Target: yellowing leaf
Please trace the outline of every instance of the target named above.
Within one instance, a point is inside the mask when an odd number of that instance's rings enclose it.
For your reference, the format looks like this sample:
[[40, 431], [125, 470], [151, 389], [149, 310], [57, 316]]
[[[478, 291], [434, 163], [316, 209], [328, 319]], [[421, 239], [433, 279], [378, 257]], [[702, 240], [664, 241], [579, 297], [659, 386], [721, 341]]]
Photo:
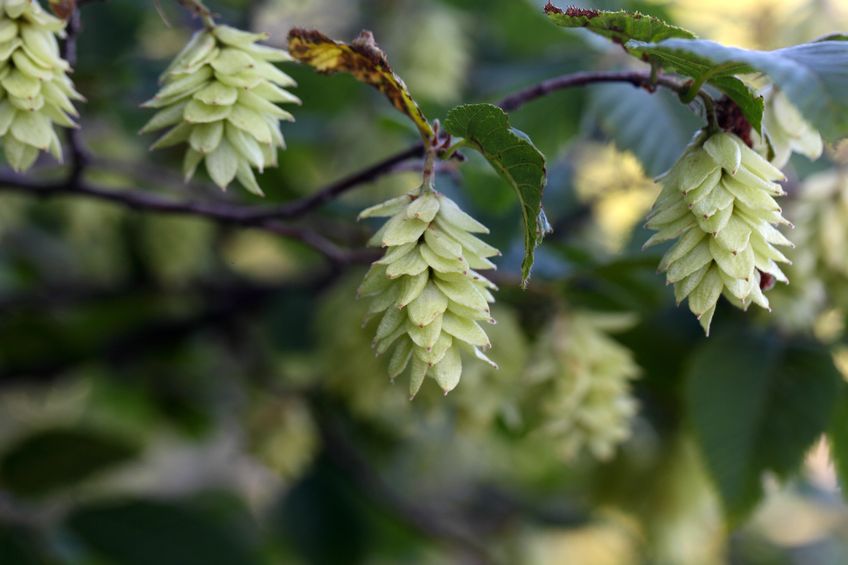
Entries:
[[392, 71], [385, 54], [376, 43], [370, 31], [363, 31], [351, 44], [335, 41], [317, 31], [296, 28], [290, 31], [288, 38], [288, 48], [291, 55], [296, 59], [313, 67], [320, 72], [329, 74], [343, 72], [351, 74], [358, 80], [376, 88], [388, 98], [395, 108], [407, 115], [415, 124], [423, 138], [430, 141], [435, 135], [433, 130], [401, 78]]

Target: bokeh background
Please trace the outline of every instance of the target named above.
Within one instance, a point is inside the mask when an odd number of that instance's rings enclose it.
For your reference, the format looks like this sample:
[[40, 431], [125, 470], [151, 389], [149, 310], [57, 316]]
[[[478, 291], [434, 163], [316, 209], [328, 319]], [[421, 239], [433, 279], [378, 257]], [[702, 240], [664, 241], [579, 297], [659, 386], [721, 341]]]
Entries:
[[[658, 189], [650, 179], [673, 164], [700, 121], [666, 92], [651, 95], [628, 86], [604, 85], [554, 94], [515, 113], [511, 119], [547, 155], [550, 180], [544, 203], [556, 231], [540, 250], [531, 287], [522, 293], [515, 284], [522, 253], [519, 214], [512, 191], [479, 159], [444, 166], [438, 186], [493, 229], [489, 241], [501, 248], [497, 324], [491, 331], [499, 372], [469, 364], [458, 388], [445, 398], [431, 381], [411, 403], [404, 382], [388, 383], [383, 362], [370, 353], [370, 329], [360, 329], [364, 306], [351, 299], [364, 268], [328, 269], [325, 260], [299, 244], [257, 231], [218, 226], [201, 219], [147, 215], [84, 199], [39, 200], [0, 192], [0, 564], [177, 565], [460, 563], [582, 564], [835, 564], [848, 562], [848, 517], [824, 443], [810, 451], [801, 470], [786, 481], [764, 476], [765, 498], [745, 520], [727, 522], [691, 429], [682, 390], [690, 360], [706, 340], [655, 271], [659, 254], [639, 250], [648, 235], [640, 224]], [[270, 32], [272, 43], [282, 45], [291, 26], [308, 27], [346, 41], [370, 28], [428, 116], [436, 119], [461, 102], [490, 101], [536, 81], [571, 71], [634, 66], [620, 48], [578, 31], [563, 31], [548, 23], [537, 0], [208, 0], [223, 22]], [[115, 189], [134, 187], [179, 197], [261, 203], [236, 189], [224, 195], [201, 178], [186, 187], [179, 179], [181, 149], [148, 154], [149, 139], [135, 134], [149, 114], [137, 106], [155, 92], [157, 76], [199, 24], [168, 0], [112, 0], [85, 5], [75, 80], [89, 102], [82, 107], [82, 138], [96, 157], [88, 176]], [[790, 204], [801, 219], [793, 285], [772, 290], [773, 313], [718, 309], [713, 340], [744, 326], [827, 344], [846, 369], [843, 336], [848, 225], [844, 152], [833, 146], [819, 163], [797, 158], [789, 166]], [[290, 63], [303, 104], [284, 131], [289, 148], [260, 180], [269, 202], [287, 202], [405, 147], [415, 139], [414, 130], [375, 93], [346, 76], [324, 77]], [[750, 48], [779, 48], [848, 28], [848, 5], [840, 0], [734, 0], [662, 2], [612, 0], [584, 5], [641, 10], [691, 28], [703, 37]], [[417, 186], [419, 174], [413, 166], [354, 191], [301, 221], [343, 245], [358, 248], [374, 227], [352, 222], [359, 209]], [[810, 177], [835, 188], [846, 212], [828, 220], [827, 237], [818, 232], [823, 199], [806, 198]], [[619, 383], [616, 389], [574, 393], [608, 374]], [[45, 159], [30, 175], [54, 177], [59, 166]], [[564, 353], [549, 343], [559, 339], [571, 344]]]

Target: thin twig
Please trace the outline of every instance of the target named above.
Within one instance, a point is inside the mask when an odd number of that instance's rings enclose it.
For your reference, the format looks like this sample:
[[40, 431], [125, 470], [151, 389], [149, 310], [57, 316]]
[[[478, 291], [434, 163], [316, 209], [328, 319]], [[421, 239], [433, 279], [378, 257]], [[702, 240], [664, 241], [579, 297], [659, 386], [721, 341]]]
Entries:
[[211, 28], [215, 26], [214, 18], [212, 12], [199, 0], [177, 0], [177, 2], [190, 12], [201, 19], [207, 28]]
[[79, 179], [70, 179], [52, 183], [38, 183], [19, 175], [7, 174], [0, 174], [0, 191], [16, 192], [41, 197], [87, 197], [117, 204], [135, 211], [147, 211], [168, 214], [186, 215], [203, 217], [227, 225], [234, 225], [259, 229], [299, 241], [322, 254], [336, 264], [347, 264], [365, 262], [373, 258], [370, 251], [348, 251], [341, 248], [315, 231], [305, 227], [288, 225], [276, 220], [261, 219], [257, 220], [243, 214], [243, 208], [222, 203], [212, 203], [177, 201], [149, 192], [112, 190], [87, 183]]
[[[66, 137], [69, 151], [69, 162], [70, 168], [68, 182], [73, 183], [81, 178], [90, 159], [88, 154], [84, 147], [79, 128], [75, 127], [66, 130]], [[78, 6], [71, 11], [66, 28], [66, 36], [63, 46], [63, 56], [72, 68], [76, 66], [77, 60], [77, 38], [81, 28], [80, 14]]]
[[652, 89], [656, 86], [662, 86], [679, 94], [687, 92], [687, 85], [673, 78], [663, 75], [652, 77], [650, 72], [634, 71], [588, 71], [568, 74], [548, 79], [519, 91], [504, 98], [496, 104], [508, 112], [515, 111], [526, 104], [560, 90], [600, 83], [629, 83], [637, 87]]
[[396, 170], [397, 166], [409, 160], [423, 155], [423, 145], [419, 143], [394, 154], [367, 168], [332, 183], [305, 198], [277, 206], [265, 206], [242, 211], [245, 220], [252, 221], [267, 219], [291, 219], [302, 215], [327, 203], [350, 190], [360, 185], [371, 182]]

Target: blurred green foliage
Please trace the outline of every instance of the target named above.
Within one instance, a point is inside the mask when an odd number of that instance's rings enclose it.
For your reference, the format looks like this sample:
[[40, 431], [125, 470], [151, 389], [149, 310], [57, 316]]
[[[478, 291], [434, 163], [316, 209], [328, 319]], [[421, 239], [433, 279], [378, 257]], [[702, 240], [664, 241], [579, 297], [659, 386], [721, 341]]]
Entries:
[[[846, 386], [831, 357], [843, 344], [845, 274], [829, 279], [827, 301], [802, 328], [784, 323], [780, 312], [755, 314], [720, 307], [709, 342], [655, 272], [659, 256], [638, 251], [648, 234], [630, 217], [641, 215], [655, 193], [649, 180], [672, 164], [701, 121], [673, 97], [615, 84], [556, 93], [509, 116], [547, 157], [549, 183], [543, 201], [555, 231], [539, 249], [529, 290], [519, 290], [523, 242], [520, 206], [510, 188], [476, 154], [440, 173], [438, 187], [493, 230], [489, 242], [501, 248], [492, 356], [502, 369], [469, 365], [457, 390], [446, 397], [429, 381], [411, 404], [404, 386], [387, 383], [384, 362], [369, 351], [372, 328], [360, 328], [364, 305], [353, 300], [360, 269], [327, 269], [323, 258], [296, 243], [263, 233], [181, 217], [146, 215], [83, 199], [42, 200], [0, 192], [0, 563], [98, 565], [476, 563], [832, 564], [848, 561], [848, 515], [826, 459], [809, 452], [827, 428], [842, 476], [848, 476]], [[370, 28], [429, 117], [443, 119], [454, 104], [488, 102], [540, 80], [571, 71], [629, 68], [635, 64], [619, 47], [547, 22], [541, 0], [208, 0], [224, 22], [271, 32], [270, 42], [281, 45], [292, 26], [314, 27], [345, 41]], [[245, 193], [222, 194], [202, 178], [185, 187], [179, 177], [181, 149], [146, 154], [151, 139], [134, 134], [149, 116], [137, 105], [155, 92], [158, 75], [199, 24], [172, 2], [160, 1], [164, 22], [152, 1], [114, 0], [84, 5], [75, 81], [89, 101], [81, 107], [82, 137], [96, 158], [86, 175], [100, 183], [201, 200], [261, 202]], [[606, 340], [630, 351], [641, 371], [630, 387], [640, 410], [611, 461], [601, 463], [587, 454], [565, 461], [555, 440], [539, 432], [546, 392], [526, 371], [559, 311], [636, 315], [636, 325]], [[379, 95], [347, 76], [319, 76], [303, 66], [288, 65], [304, 104], [284, 131], [289, 148], [260, 179], [268, 204], [289, 201], [406, 147], [417, 135]], [[363, 245], [374, 226], [353, 224], [359, 209], [418, 186], [418, 172], [402, 171], [344, 195], [301, 221], [352, 249]], [[622, 0], [605, 2], [603, 8], [637, 10], [674, 20], [675, 4]], [[817, 167], [845, 166], [836, 151], [821, 165], [794, 160], [788, 174], [793, 181]], [[798, 303], [795, 287], [778, 288], [776, 302]], [[605, 200], [612, 192], [640, 196], [617, 208]], [[52, 179], [58, 166], [45, 160], [31, 174]], [[590, 195], [578, 186], [584, 178], [607, 188]]]

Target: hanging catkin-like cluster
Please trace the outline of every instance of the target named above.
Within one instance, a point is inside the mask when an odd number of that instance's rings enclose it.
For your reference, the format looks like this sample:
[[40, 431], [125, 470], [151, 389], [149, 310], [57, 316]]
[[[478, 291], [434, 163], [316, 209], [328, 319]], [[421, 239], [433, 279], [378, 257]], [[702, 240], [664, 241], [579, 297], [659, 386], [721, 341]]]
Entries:
[[566, 460], [572, 460], [585, 449], [594, 457], [601, 460], [609, 459], [614, 453], [616, 447], [630, 435], [631, 422], [637, 410], [637, 404], [630, 391], [630, 381], [638, 376], [640, 371], [630, 351], [609, 337], [608, 332], [619, 331], [632, 325], [633, 317], [582, 312], [555, 315], [551, 324], [541, 336], [534, 357], [535, 361], [527, 370], [528, 385], [545, 391], [541, 400], [543, 419], [540, 431], [556, 439]]
[[735, 135], [724, 132], [698, 138], [683, 156], [661, 180], [663, 188], [649, 217], [648, 227], [657, 231], [646, 243], [646, 247], [674, 239], [678, 240], [662, 259], [659, 269], [666, 272], [668, 282], [674, 285], [677, 303], [688, 298], [690, 310], [696, 315], [707, 334], [719, 298], [722, 294], [737, 307], [745, 310], [752, 302], [769, 309], [769, 302], [762, 290], [774, 280], [789, 282], [777, 263], [789, 261], [775, 246], [791, 244], [773, 225], [786, 223], [774, 198], [785, 193], [776, 181], [785, 178], [780, 171], [752, 150]]
[[461, 210], [455, 202], [428, 187], [419, 194], [403, 195], [363, 211], [359, 218], [382, 217], [390, 218], [375, 234], [369, 244], [386, 248], [384, 257], [373, 264], [358, 291], [358, 296], [371, 298], [368, 316], [381, 316], [373, 344], [378, 355], [393, 349], [389, 363], [389, 377], [394, 379], [408, 368], [410, 376], [410, 395], [415, 396], [427, 375], [432, 376], [446, 393], [456, 387], [462, 372], [461, 349], [465, 349], [480, 359], [493, 364], [480, 350], [491, 345], [479, 321], [493, 322], [488, 304], [495, 301], [491, 292], [496, 286], [474, 270], [496, 268], [487, 258], [500, 254], [498, 250], [476, 237], [474, 233], [488, 233], [488, 229]]
[[83, 101], [83, 97], [75, 89], [69, 77], [70, 66], [60, 55], [57, 38], [64, 36], [65, 22], [44, 11], [37, 0], [0, 0], [0, 132], [7, 161], [17, 172], [29, 169], [37, 158], [40, 151], [49, 151], [57, 160], [62, 161], [61, 144], [53, 126], [76, 127], [74, 118], [78, 115], [71, 100]]
[[776, 167], [781, 168], [787, 164], [793, 152], [801, 154], [813, 160], [819, 158], [823, 151], [823, 143], [820, 133], [809, 124], [787, 98], [785, 94], [773, 85], [763, 91], [765, 102], [763, 117], [763, 126], [773, 152], [773, 157], [771, 161]]
[[788, 216], [798, 227], [793, 236], [798, 245], [797, 250], [789, 255], [793, 262], [788, 272], [794, 283], [778, 296], [780, 303], [780, 321], [792, 329], [809, 328], [828, 306], [848, 307], [848, 289], [845, 284], [848, 273], [848, 174], [844, 171], [837, 169], [820, 172], [805, 179], [787, 212]]
[[300, 103], [299, 99], [285, 89], [296, 85], [294, 80], [271, 63], [292, 60], [287, 52], [255, 43], [266, 38], [265, 34], [248, 33], [225, 25], [216, 25], [197, 33], [161, 76], [162, 89], [143, 106], [160, 109], [140, 132], [145, 133], [167, 128], [172, 128], [152, 145], [152, 149], [168, 147], [184, 142], [189, 144], [184, 161], [184, 173], [187, 180], [191, 178], [202, 160], [214, 182], [223, 189], [235, 178], [250, 192], [262, 194], [252, 169], [262, 170], [277, 165], [277, 148], [286, 148], [279, 124], [281, 120], [293, 121], [292, 115], [278, 107], [277, 103]]

